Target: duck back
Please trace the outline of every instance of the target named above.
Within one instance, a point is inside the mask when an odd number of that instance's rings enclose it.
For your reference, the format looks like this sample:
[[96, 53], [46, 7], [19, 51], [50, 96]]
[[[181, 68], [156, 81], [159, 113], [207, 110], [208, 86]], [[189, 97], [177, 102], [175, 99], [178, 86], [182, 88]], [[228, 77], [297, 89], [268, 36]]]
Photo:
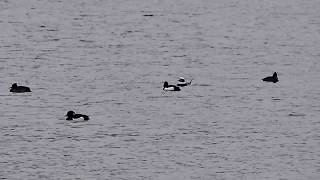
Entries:
[[277, 75], [277, 74], [278, 73], [274, 72], [273, 76], [269, 76], [265, 78], [261, 79], [266, 82], [271, 82], [275, 83], [279, 81]]
[[11, 87], [10, 92], [18, 93], [31, 92], [30, 88], [28, 87], [22, 86], [19, 86], [15, 87]]

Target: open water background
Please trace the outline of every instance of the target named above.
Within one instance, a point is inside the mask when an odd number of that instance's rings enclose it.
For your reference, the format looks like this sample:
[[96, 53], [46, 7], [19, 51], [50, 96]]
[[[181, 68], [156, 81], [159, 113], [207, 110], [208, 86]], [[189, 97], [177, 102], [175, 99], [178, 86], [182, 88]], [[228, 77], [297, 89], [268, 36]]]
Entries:
[[[320, 63], [320, 2], [316, 0], [197, 0], [31, 0], [0, 0], [0, 138], [0, 179], [84, 179], [137, 180], [146, 179], [167, 180], [188, 179], [211, 180], [267, 179], [274, 180], [320, 180]], [[165, 80], [174, 85], [180, 75], [188, 80], [193, 79], [193, 84], [179, 92], [162, 92], [162, 85]], [[89, 115], [91, 120], [87, 122], [66, 122], [64, 116], [69, 109]], [[30, 87], [33, 92], [28, 94], [10, 94], [9, 88], [13, 82]], [[274, 71], [278, 72], [280, 83], [262, 83], [261, 78], [271, 75]]]

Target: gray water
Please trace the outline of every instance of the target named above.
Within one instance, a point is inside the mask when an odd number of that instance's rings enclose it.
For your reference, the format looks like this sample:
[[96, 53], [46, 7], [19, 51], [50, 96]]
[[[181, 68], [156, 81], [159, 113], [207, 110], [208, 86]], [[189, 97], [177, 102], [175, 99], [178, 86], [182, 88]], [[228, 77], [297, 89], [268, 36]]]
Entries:
[[[210, 180], [268, 179], [273, 180], [320, 180], [320, 82], [320, 2], [316, 0], [197, 0], [18, 0], [0, 0], [0, 85], [0, 157], [0, 179], [48, 179], [169, 180], [183, 180], [187, 179]], [[162, 85], [165, 80], [174, 85], [180, 75], [193, 82], [192, 86], [184, 87], [181, 92], [162, 92]], [[90, 115], [90, 122], [66, 121], [64, 116], [68, 110]], [[13, 82], [30, 87], [33, 92], [24, 94], [10, 94], [9, 88]], [[261, 79], [274, 73], [278, 71], [279, 83], [263, 83]]]

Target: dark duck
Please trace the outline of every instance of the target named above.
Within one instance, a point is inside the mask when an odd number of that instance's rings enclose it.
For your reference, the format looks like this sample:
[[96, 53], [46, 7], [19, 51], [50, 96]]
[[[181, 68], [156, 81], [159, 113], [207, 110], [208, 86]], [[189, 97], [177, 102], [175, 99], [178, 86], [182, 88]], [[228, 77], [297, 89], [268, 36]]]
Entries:
[[180, 77], [178, 81], [177, 86], [183, 87], [186, 86], [191, 85], [192, 79], [190, 82], [184, 81], [186, 80], [182, 77]]
[[163, 85], [163, 90], [166, 91], [180, 91], [180, 88], [177, 86], [173, 85], [169, 85], [167, 81], [165, 81]]
[[83, 118], [83, 120], [89, 120], [89, 117], [86, 115], [81, 114], [77, 114], [73, 111], [68, 111], [66, 115], [67, 119], [66, 117], [66, 120], [72, 120], [76, 119]]
[[275, 83], [279, 81], [277, 75], [276, 71], [275, 73], [274, 71], [273, 76], [269, 76], [265, 78], [261, 79], [266, 82], [271, 82]]
[[31, 92], [30, 88], [25, 86], [18, 86], [17, 83], [13, 83], [10, 89], [10, 92], [18, 93]]

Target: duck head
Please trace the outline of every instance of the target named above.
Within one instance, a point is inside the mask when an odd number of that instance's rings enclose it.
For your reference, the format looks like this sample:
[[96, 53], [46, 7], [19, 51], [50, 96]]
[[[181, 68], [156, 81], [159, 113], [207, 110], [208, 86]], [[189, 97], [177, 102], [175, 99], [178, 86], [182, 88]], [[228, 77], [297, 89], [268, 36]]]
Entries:
[[273, 74], [273, 77], [277, 77], [277, 73], [275, 71]]
[[185, 82], [185, 79], [183, 77], [179, 77], [179, 80], [177, 81], [181, 82]]
[[75, 114], [75, 112], [73, 111], [68, 111], [66, 115], [67, 119], [72, 119]]
[[17, 84], [18, 83], [13, 83], [11, 87], [13, 89], [18, 87]]
[[163, 88], [167, 88], [169, 85], [167, 81], [165, 81], [163, 85]]

